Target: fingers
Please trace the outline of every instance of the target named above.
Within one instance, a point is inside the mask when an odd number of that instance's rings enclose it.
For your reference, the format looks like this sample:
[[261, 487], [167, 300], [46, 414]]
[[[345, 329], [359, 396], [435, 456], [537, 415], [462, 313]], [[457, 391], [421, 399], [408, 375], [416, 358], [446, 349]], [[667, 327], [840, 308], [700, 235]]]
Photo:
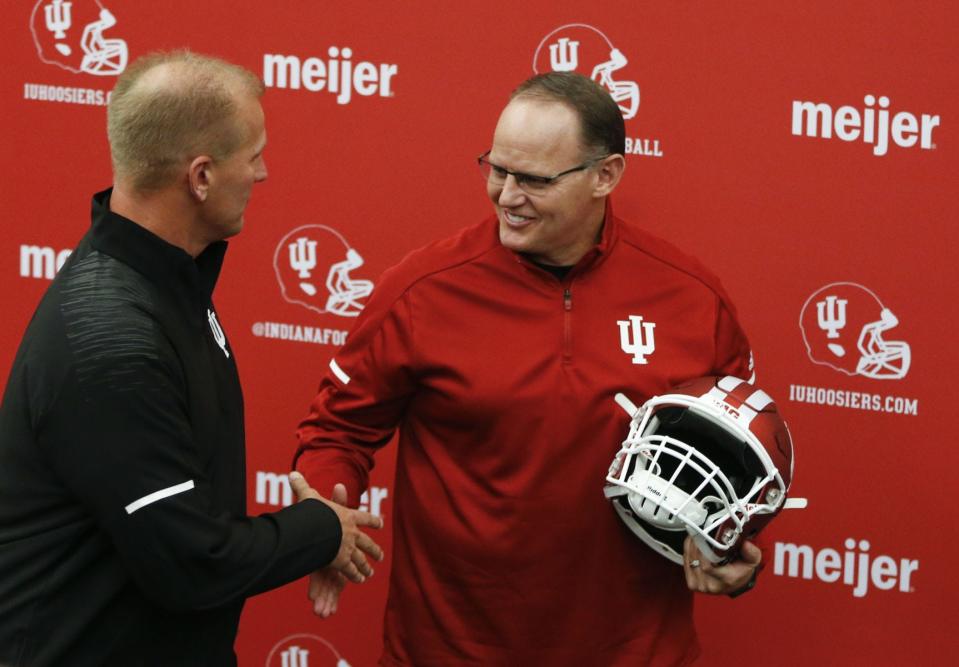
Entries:
[[323, 618], [327, 618], [337, 612], [338, 592], [331, 587], [325, 589], [322, 597], [316, 601], [314, 611]]
[[313, 489], [309, 485], [303, 476], [298, 472], [294, 471], [289, 474], [289, 481], [293, 491], [296, 495], [298, 502], [308, 498], [319, 498], [319, 494]]
[[724, 567], [715, 565], [703, 555], [691, 535], [687, 536], [684, 542], [684, 568], [687, 586], [690, 591], [713, 594], [720, 593], [726, 587], [723, 579]]
[[749, 541], [743, 541], [741, 551], [739, 557], [743, 562], [751, 566], [756, 567], [760, 565], [762, 560], [762, 551], [756, 545]]
[[308, 588], [308, 599], [315, 601], [324, 593], [324, 581], [320, 572], [315, 572], [310, 574]]
[[382, 528], [383, 524], [382, 518], [373, 515], [368, 512], [357, 510], [353, 510], [353, 514], [354, 520], [357, 526], [374, 528], [378, 529]]
[[378, 561], [383, 560], [383, 551], [376, 542], [362, 531], [356, 530], [351, 545], [347, 546], [345, 550], [341, 550], [341, 555], [331, 565], [350, 581], [357, 583], [362, 583], [369, 577], [373, 575], [374, 571], [366, 555], [368, 555]]
[[325, 619], [337, 611], [339, 595], [345, 585], [346, 579], [335, 570], [326, 568], [315, 572], [310, 575], [309, 596], [313, 603], [313, 613]]
[[372, 576], [374, 571], [364, 553], [359, 549], [355, 549], [351, 558], [352, 562], [364, 579]]
[[348, 501], [347, 492], [345, 485], [341, 483], [337, 483], [334, 487], [333, 492], [331, 496], [331, 500], [336, 503], [346, 506]]
[[368, 535], [364, 533], [360, 533], [356, 542], [356, 546], [361, 550], [378, 561], [382, 561], [384, 558], [384, 553], [382, 548]]
[[[702, 566], [704, 559], [703, 559], [691, 536], [687, 536], [684, 541], [684, 557], [683, 561], [684, 571], [687, 587], [693, 591], [700, 591], [702, 583], [702, 573], [698, 571]], [[692, 565], [696, 562], [696, 568]]]
[[735, 560], [721, 565], [712, 563], [703, 556], [692, 537], [687, 537], [684, 543], [684, 570], [687, 586], [691, 591], [712, 594], [728, 594], [740, 590], [749, 583], [762, 558], [761, 550], [749, 541], [743, 541], [739, 557]]
[[360, 571], [356, 563], [352, 559], [340, 568], [339, 571], [348, 581], [359, 584], [365, 582], [365, 576]]
[[350, 559], [352, 564], [364, 579], [372, 576], [374, 572], [373, 568], [369, 562], [367, 554], [378, 561], [382, 561], [383, 557], [383, 551], [369, 536], [363, 533], [359, 533], [355, 545], [355, 547], [350, 555]]
[[324, 590], [324, 595], [321, 601], [323, 605], [321, 612], [322, 617], [326, 618], [333, 614], [337, 611], [339, 595], [345, 585], [346, 581], [338, 572], [332, 571], [327, 571], [326, 575], [327, 585]]

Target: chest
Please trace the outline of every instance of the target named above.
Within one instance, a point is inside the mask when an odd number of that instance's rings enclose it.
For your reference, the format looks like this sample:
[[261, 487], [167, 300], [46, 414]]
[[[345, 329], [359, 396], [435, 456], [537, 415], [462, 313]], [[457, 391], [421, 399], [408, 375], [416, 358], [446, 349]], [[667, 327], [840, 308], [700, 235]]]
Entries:
[[639, 401], [660, 392], [680, 379], [711, 373], [714, 361], [717, 300], [698, 286], [648, 271], [595, 271], [561, 282], [552, 276], [535, 276], [513, 282], [484, 280], [482, 275], [431, 286], [432, 293], [423, 295], [417, 314], [416, 340], [421, 391], [418, 399], [457, 419], [481, 419], [510, 415], [518, 419], [547, 412], [580, 412], [586, 404], [611, 404], [614, 394], [621, 391]]
[[179, 322], [168, 328], [184, 379], [184, 392], [183, 401], [195, 449], [204, 471], [217, 487], [228, 489], [242, 488], [245, 471], [244, 446], [244, 408], [235, 359], [226, 332], [212, 308], [202, 322]]

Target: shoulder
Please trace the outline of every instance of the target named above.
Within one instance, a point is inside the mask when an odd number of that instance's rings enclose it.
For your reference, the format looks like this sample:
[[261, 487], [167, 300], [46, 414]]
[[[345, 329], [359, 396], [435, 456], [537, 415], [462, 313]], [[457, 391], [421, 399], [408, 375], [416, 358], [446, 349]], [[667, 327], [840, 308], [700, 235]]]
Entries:
[[715, 274], [696, 258], [688, 254], [669, 242], [629, 222], [616, 218], [619, 236], [624, 252], [637, 255], [646, 260], [643, 264], [648, 267], [651, 263], [676, 278], [693, 286], [698, 286], [712, 293], [731, 306], [728, 296], [719, 279]]
[[384, 272], [373, 294], [373, 298], [379, 301], [394, 301], [421, 282], [439, 274], [447, 272], [480, 259], [500, 247], [494, 218], [487, 218], [477, 224], [464, 228], [454, 235], [430, 243], [410, 253], [396, 265]]
[[41, 301], [25, 333], [11, 373], [22, 379], [21, 386], [37, 421], [41, 419], [62, 402], [75, 408], [99, 397], [115, 398], [130, 392], [144, 392], [154, 397], [173, 392], [180, 386], [182, 374], [173, 349], [156, 318], [151, 315], [149, 283], [131, 268], [105, 255], [80, 248], [60, 272]]
[[[72, 262], [57, 278], [55, 285], [59, 307], [69, 336], [90, 335], [91, 329], [103, 329], [103, 333], [108, 335], [110, 331], [127, 333], [156, 325], [156, 319], [151, 313], [157, 309], [158, 294], [155, 286], [134, 268], [103, 253], [92, 251]], [[117, 338], [115, 333], [106, 337]]]
[[[92, 388], [124, 378], [128, 380], [155, 374], [161, 368], [168, 370], [169, 363], [175, 355], [158, 315], [162, 311], [156, 286], [130, 266], [100, 252], [93, 251], [75, 259], [57, 279], [55, 299], [68, 354], [81, 384]], [[132, 386], [136, 382], [120, 381], [115, 386]]]

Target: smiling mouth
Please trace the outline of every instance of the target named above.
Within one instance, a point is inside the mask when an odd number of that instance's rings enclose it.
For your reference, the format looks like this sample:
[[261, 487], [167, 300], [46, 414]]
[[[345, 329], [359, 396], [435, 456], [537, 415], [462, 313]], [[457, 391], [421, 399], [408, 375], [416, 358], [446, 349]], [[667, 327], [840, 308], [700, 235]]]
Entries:
[[516, 214], [504, 209], [503, 212], [503, 216], [508, 225], [516, 227], [523, 226], [533, 220], [533, 218], [528, 217]]

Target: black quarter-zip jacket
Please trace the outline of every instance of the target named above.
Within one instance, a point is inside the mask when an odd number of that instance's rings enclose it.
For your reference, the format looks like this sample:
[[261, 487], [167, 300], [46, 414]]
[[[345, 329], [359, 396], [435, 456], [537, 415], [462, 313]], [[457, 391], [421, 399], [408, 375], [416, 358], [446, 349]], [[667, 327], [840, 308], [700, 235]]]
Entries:
[[244, 598], [289, 582], [327, 564], [336, 555], [342, 535], [334, 511], [314, 499], [259, 517], [247, 517], [243, 404], [233, 351], [210, 301], [226, 249], [225, 241], [211, 245], [195, 259], [135, 223], [109, 211], [109, 190], [93, 196], [93, 225], [51, 285], [34, 314], [17, 353], [0, 410], [0, 665], [15, 667], [55, 665], [234, 665], [233, 643]]

